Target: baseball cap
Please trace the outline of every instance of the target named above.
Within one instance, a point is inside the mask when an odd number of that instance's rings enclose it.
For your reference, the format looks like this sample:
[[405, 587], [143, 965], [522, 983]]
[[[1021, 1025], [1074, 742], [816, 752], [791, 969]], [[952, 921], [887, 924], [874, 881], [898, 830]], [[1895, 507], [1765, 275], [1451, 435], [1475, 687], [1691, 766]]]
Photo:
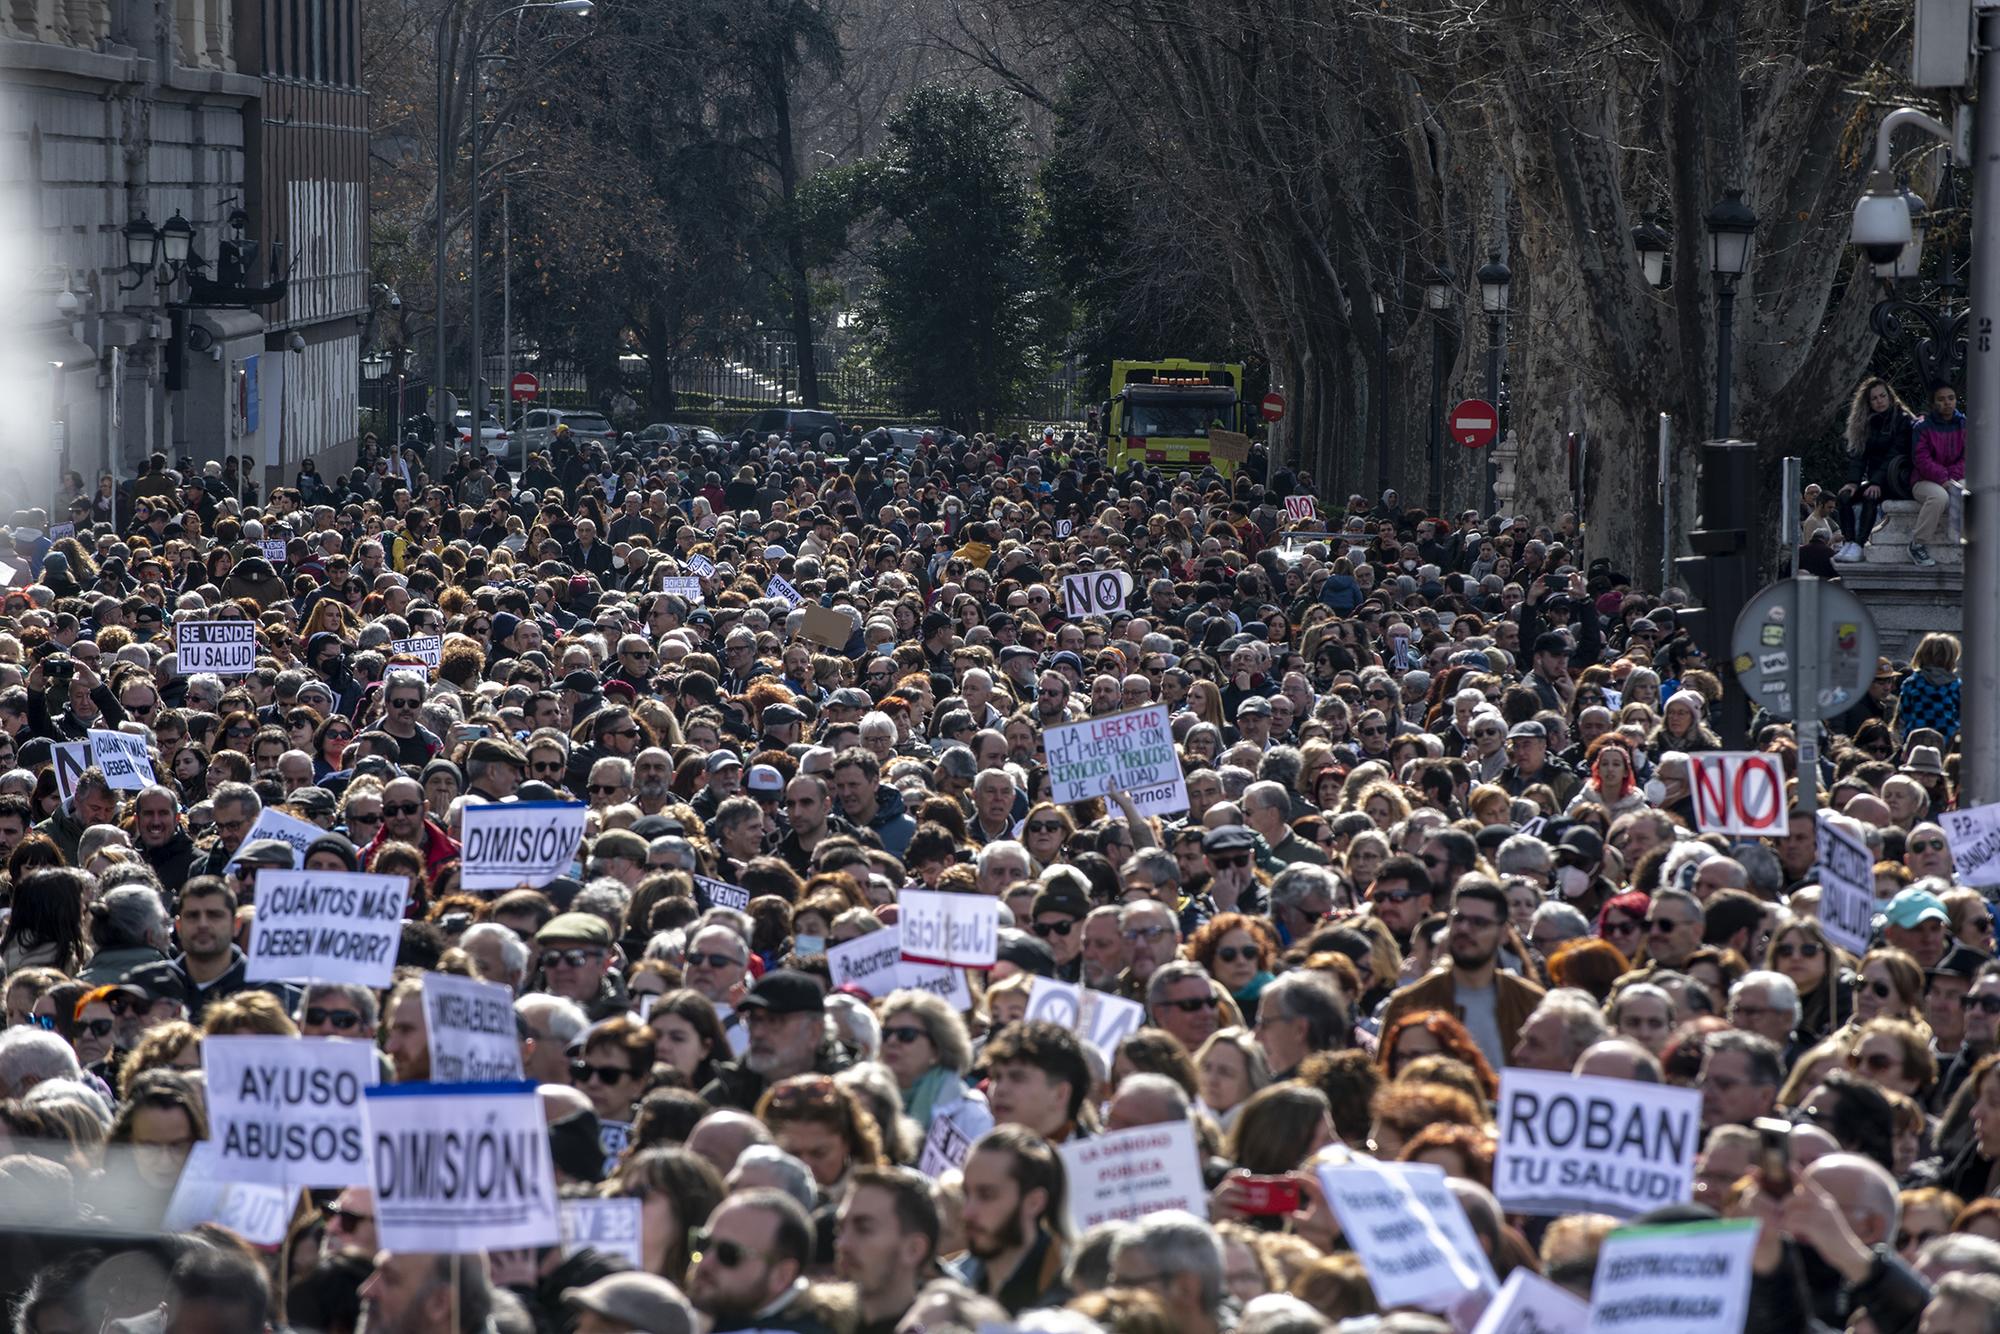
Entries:
[[826, 701], [826, 708], [850, 708], [869, 709], [874, 707], [874, 702], [867, 692], [857, 687], [845, 687], [833, 692]]
[[1252, 695], [1244, 699], [1239, 705], [1236, 712], [1238, 717], [1242, 717], [1246, 715], [1259, 715], [1268, 716], [1273, 712], [1268, 699], [1262, 696]]
[[776, 796], [782, 793], [786, 782], [783, 775], [776, 767], [766, 764], [757, 764], [750, 767], [746, 775], [745, 786], [753, 794]]
[[1508, 739], [1532, 738], [1546, 740], [1547, 734], [1545, 726], [1541, 723], [1533, 720], [1526, 720], [1512, 725], [1507, 734]]
[[773, 727], [804, 723], [805, 715], [795, 707], [782, 703], [775, 703], [765, 707], [760, 714], [760, 725], [767, 730]]
[[600, 683], [597, 677], [590, 672], [578, 669], [564, 676], [560, 682], [560, 688], [577, 693], [590, 695], [599, 693]]
[[825, 1012], [824, 994], [818, 982], [806, 973], [788, 969], [778, 969], [767, 973], [756, 982], [738, 1006], [739, 1010], [762, 1010], [770, 1014], [783, 1015]]
[[1949, 916], [1941, 900], [1928, 891], [1912, 886], [1899, 891], [1889, 902], [1883, 912], [1889, 924], [1909, 930], [1931, 920], [1949, 922]]
[[706, 772], [711, 775], [717, 774], [729, 767], [743, 768], [742, 761], [735, 753], [725, 750], [719, 750], [710, 754], [705, 763]]

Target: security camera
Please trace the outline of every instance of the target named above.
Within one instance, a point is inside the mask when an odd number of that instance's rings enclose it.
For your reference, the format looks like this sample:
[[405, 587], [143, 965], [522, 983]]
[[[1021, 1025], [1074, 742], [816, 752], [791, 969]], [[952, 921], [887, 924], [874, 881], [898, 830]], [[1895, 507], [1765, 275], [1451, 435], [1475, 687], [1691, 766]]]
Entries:
[[302, 353], [306, 348], [306, 342], [300, 333], [293, 331], [288, 337], [286, 342], [287, 350], [293, 353]]
[[1905, 246], [1912, 242], [1913, 232], [1910, 209], [1901, 191], [1891, 182], [1882, 184], [1871, 178], [1870, 187], [1856, 203], [1851, 233], [1851, 243], [1863, 250], [1870, 261], [1878, 265], [1893, 265]]
[[388, 298], [388, 302], [389, 308], [393, 311], [400, 311], [403, 303], [399, 293], [391, 291]]

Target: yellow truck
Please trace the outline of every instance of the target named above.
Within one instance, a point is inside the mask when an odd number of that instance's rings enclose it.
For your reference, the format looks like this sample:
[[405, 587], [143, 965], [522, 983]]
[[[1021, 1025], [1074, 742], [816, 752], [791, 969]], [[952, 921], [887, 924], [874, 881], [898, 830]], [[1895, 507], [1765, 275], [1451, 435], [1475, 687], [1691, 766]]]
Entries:
[[1108, 465], [1120, 471], [1135, 460], [1162, 470], [1197, 470], [1213, 465], [1223, 477], [1232, 476], [1238, 465], [1226, 459], [1211, 459], [1208, 430], [1244, 431], [1243, 365], [1169, 358], [1149, 361], [1113, 361], [1106, 427]]

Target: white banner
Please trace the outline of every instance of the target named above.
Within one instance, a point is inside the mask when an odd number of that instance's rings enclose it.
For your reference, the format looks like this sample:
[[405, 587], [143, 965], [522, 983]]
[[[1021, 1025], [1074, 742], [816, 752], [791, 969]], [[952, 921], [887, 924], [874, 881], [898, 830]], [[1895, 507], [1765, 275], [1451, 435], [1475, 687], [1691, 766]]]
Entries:
[[1066, 1170], [1072, 1236], [1102, 1222], [1134, 1220], [1158, 1210], [1180, 1209], [1206, 1219], [1208, 1199], [1192, 1124], [1181, 1122], [1147, 1126], [1066, 1143], [1058, 1147]]
[[886, 996], [900, 985], [901, 944], [898, 928], [892, 925], [843, 943], [830, 945], [825, 951], [834, 988], [852, 985], [858, 987], [873, 999]]
[[583, 836], [587, 806], [580, 802], [486, 802], [461, 807], [461, 887], [469, 891], [506, 890], [518, 887], [538, 888], [569, 871]]
[[770, 577], [765, 590], [766, 597], [784, 601], [790, 607], [795, 608], [801, 605], [805, 600], [802, 594], [782, 576], [774, 574]]
[[238, 846], [238, 856], [231, 860], [227, 869], [233, 871], [241, 864], [240, 857], [243, 848], [260, 839], [275, 839], [285, 842], [293, 849], [293, 869], [302, 868], [307, 847], [328, 832], [312, 823], [283, 813], [275, 808], [266, 806], [261, 811], [257, 820]]
[[1818, 877], [1821, 888], [1819, 915], [1823, 929], [1832, 943], [1860, 958], [1868, 952], [1875, 898], [1874, 859], [1865, 841], [1843, 825], [1839, 816], [1823, 810], [1816, 814]]
[[1064, 576], [1061, 589], [1065, 617], [1074, 621], [1124, 610], [1128, 596], [1134, 587], [1133, 575], [1123, 570], [1084, 571]]
[[1189, 810], [1189, 800], [1165, 705], [1154, 705], [1046, 729], [1045, 747], [1052, 783], [1051, 800], [1061, 806], [1121, 791], [1128, 792], [1141, 815], [1170, 814]]
[[256, 654], [255, 624], [248, 620], [180, 621], [174, 625], [176, 653], [176, 674], [184, 676], [199, 672], [227, 675], [247, 674], [254, 669]]
[[1357, 1161], [1342, 1165], [1323, 1165], [1318, 1168], [1319, 1183], [1350, 1247], [1363, 1262], [1379, 1305], [1385, 1309], [1403, 1305], [1420, 1305], [1432, 1310], [1445, 1309], [1479, 1288], [1478, 1275], [1463, 1261], [1433, 1214], [1418, 1197], [1410, 1180], [1383, 1165]]
[[916, 962], [987, 969], [996, 962], [998, 921], [995, 899], [987, 895], [913, 890], [906, 890], [898, 897], [903, 958]]
[[1592, 1211], [1624, 1219], [1663, 1206], [1688, 1202], [1692, 1197], [1694, 1162], [1699, 1148], [1702, 1095], [1698, 1090], [1614, 1079], [1508, 1068], [1502, 1072], [1497, 1110], [1500, 1140], [1494, 1170], [1494, 1192], [1507, 1211], [1543, 1216]]
[[222, 1225], [256, 1246], [275, 1246], [282, 1242], [292, 1221], [299, 1187], [230, 1182], [218, 1161], [218, 1141], [211, 1139], [196, 1142], [188, 1155], [161, 1224], [162, 1231], [187, 1231], [208, 1222]]
[[429, 635], [391, 641], [392, 654], [397, 658], [420, 661], [434, 673], [441, 664], [442, 635]]
[[1383, 1169], [1402, 1176], [1442, 1231], [1455, 1253], [1475, 1276], [1478, 1291], [1490, 1296], [1499, 1289], [1498, 1278], [1470, 1222], [1463, 1205], [1449, 1187], [1444, 1169], [1436, 1165], [1410, 1162], [1379, 1163]]
[[1591, 1334], [1738, 1334], [1746, 1328], [1753, 1260], [1759, 1225], [1753, 1218], [1616, 1229], [1602, 1242], [1592, 1287], [1588, 1328]]
[[111, 788], [116, 791], [137, 791], [157, 781], [148, 753], [145, 737], [113, 730], [92, 728], [87, 731], [92, 764], [102, 769]]
[[379, 1081], [379, 1063], [373, 1043], [341, 1039], [253, 1035], [207, 1037], [201, 1045], [207, 1104], [218, 1172], [229, 1182], [313, 1188], [337, 1188], [367, 1184], [362, 1114], [364, 1092]]
[[429, 972], [423, 978], [423, 1002], [427, 1023], [431, 1078], [438, 1083], [469, 1084], [519, 1081], [524, 1077], [520, 1057], [520, 1043], [511, 994], [505, 986], [458, 975]]
[[1584, 1328], [1589, 1316], [1588, 1304], [1569, 1291], [1543, 1278], [1524, 1266], [1514, 1270], [1470, 1334], [1576, 1334]]
[[1763, 752], [1699, 752], [1689, 756], [1690, 784], [1697, 826], [1702, 833], [1722, 833], [1753, 837], [1782, 837], [1787, 830], [1789, 806], [1782, 763], [1776, 755]]
[[1075, 984], [1035, 976], [1031, 980], [1029, 1004], [1024, 1016], [1028, 1020], [1052, 1022], [1075, 1032], [1109, 1059], [1123, 1039], [1145, 1024], [1145, 1008], [1141, 1003]]
[[392, 1251], [457, 1254], [561, 1245], [561, 1231], [553, 1165], [545, 1118], [534, 1083], [449, 1085], [424, 1083], [391, 1085], [371, 1090], [365, 1100], [368, 1158], [380, 1247]]
[[1945, 830], [1954, 863], [1953, 883], [1974, 887], [2000, 886], [2000, 802], [1945, 812], [1935, 817]]
[[700, 605], [706, 600], [700, 577], [667, 575], [662, 578], [661, 592], [681, 597], [693, 604]]
[[919, 1171], [928, 1178], [935, 1179], [945, 1171], [962, 1168], [971, 1145], [992, 1129], [995, 1123], [990, 1108], [983, 1098], [973, 1095], [934, 1110], [919, 1162]]
[[340, 982], [385, 989], [392, 984], [409, 888], [409, 876], [262, 868], [255, 878], [255, 905], [245, 977], [248, 982]]
[[1308, 494], [1285, 497], [1285, 504], [1288, 517], [1294, 521], [1305, 521], [1317, 518], [1316, 499]]
[[707, 907], [721, 907], [744, 911], [748, 910], [750, 895], [747, 889], [705, 876], [693, 875], [693, 879], [697, 890], [698, 899], [705, 895]]
[[566, 1258], [587, 1248], [626, 1260], [634, 1270], [643, 1270], [645, 1263], [641, 1224], [642, 1202], [636, 1196], [606, 1199], [566, 1199], [561, 1202], [562, 1251]]

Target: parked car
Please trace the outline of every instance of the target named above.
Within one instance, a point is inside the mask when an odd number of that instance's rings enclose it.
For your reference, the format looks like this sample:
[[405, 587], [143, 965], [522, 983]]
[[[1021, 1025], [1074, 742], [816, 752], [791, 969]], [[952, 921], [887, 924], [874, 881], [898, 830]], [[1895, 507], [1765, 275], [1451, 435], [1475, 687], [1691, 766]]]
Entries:
[[532, 451], [547, 450], [553, 438], [557, 424], [567, 424], [572, 434], [583, 439], [601, 441], [609, 445], [615, 445], [619, 436], [606, 417], [596, 412], [541, 408], [529, 411], [522, 419], [519, 430], [526, 439], [526, 447]]
[[790, 433], [793, 439], [817, 441], [822, 435], [831, 432], [837, 439], [844, 435], [838, 416], [832, 412], [802, 409], [766, 409], [753, 414], [745, 421], [742, 429], [754, 432], [759, 438]]
[[[507, 457], [513, 447], [511, 433], [492, 410], [481, 411], [478, 429], [480, 440], [489, 455], [499, 458]], [[472, 436], [472, 418], [469, 410], [461, 409], [455, 415], [458, 440], [463, 444], [470, 444]]]

